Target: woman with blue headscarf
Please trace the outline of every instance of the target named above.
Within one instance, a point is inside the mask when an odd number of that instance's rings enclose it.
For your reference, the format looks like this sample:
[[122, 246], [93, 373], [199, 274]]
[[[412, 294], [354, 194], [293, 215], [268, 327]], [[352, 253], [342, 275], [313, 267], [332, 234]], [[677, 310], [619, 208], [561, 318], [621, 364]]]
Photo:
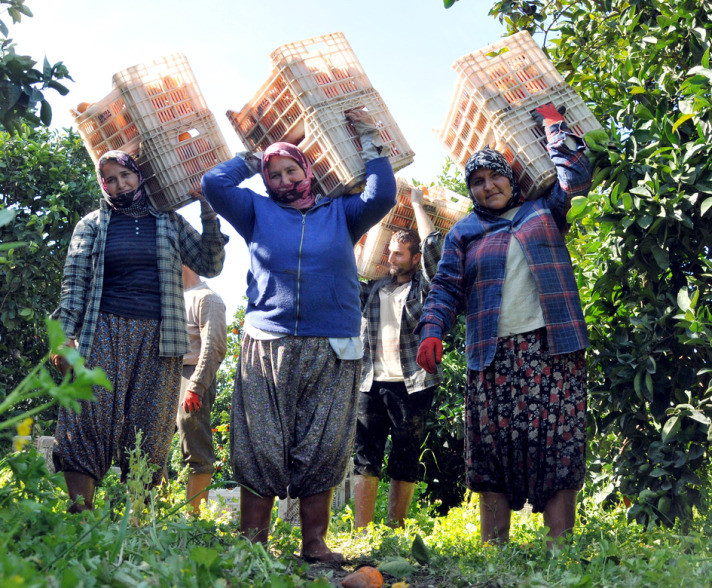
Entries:
[[465, 178], [473, 204], [473, 213], [456, 224], [445, 239], [442, 258], [417, 330], [422, 338], [416, 361], [426, 370], [433, 373], [442, 356], [442, 339], [460, 312], [466, 314], [466, 354], [468, 373], [466, 400], [466, 460], [468, 488], [479, 493], [482, 541], [507, 542], [512, 510], [520, 510], [528, 501], [536, 512], [544, 512], [544, 523], [549, 528], [550, 548], [556, 538], [570, 532], [574, 525], [576, 496], [583, 483], [585, 470], [587, 381], [584, 351], [589, 342], [572, 264], [565, 244], [566, 216], [573, 196], [587, 194], [592, 179], [583, 140], [571, 134], [561, 114], [550, 103], [535, 110], [546, 131], [549, 155], [556, 166], [558, 181], [539, 198], [523, 201], [512, 168], [501, 153], [487, 148], [473, 154], [466, 165]]
[[[183, 356], [189, 349], [182, 285], [182, 264], [186, 265], [202, 276], [212, 277], [220, 274], [224, 259], [224, 241], [216, 214], [199, 194], [194, 194], [201, 202], [202, 236], [178, 213], [158, 211], [149, 201], [140, 169], [132, 157], [122, 151], [110, 151], [102, 156], [97, 165], [97, 177], [103, 196], [100, 207], [80, 220], [73, 233], [65, 263], [59, 307], [52, 316], [60, 320], [71, 346], [77, 347], [89, 367], [101, 367], [106, 373], [113, 389], [94, 386], [95, 400], [81, 402], [81, 412], [60, 408], [55, 436], [54, 462], [64, 474], [70, 499], [69, 513], [92, 509], [95, 484], [104, 477], [116, 456], [124, 480], [128, 472], [128, 452], [135, 446], [137, 431], [142, 435], [141, 450], [156, 467], [152, 483], [159, 483], [174, 431]], [[62, 372], [65, 368], [60, 356], [53, 356], [52, 361]]]

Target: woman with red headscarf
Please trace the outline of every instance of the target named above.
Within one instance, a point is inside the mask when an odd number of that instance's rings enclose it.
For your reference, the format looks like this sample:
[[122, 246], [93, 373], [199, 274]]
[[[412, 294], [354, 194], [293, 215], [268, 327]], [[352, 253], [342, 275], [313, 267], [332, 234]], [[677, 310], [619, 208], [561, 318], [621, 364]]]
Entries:
[[[353, 247], [360, 237], [381, 219], [395, 203], [396, 185], [389, 159], [380, 154], [380, 135], [366, 112], [359, 110], [345, 113], [361, 137], [366, 173], [366, 185], [363, 193], [325, 199], [318, 194], [309, 162], [299, 148], [287, 143], [274, 143], [262, 154], [245, 154], [214, 168], [203, 177], [203, 192], [216, 211], [233, 225], [246, 242], [250, 253], [244, 335], [234, 393], [231, 426], [231, 457], [236, 478], [241, 486], [241, 531], [255, 541], [267, 541], [274, 496], [299, 498], [302, 535], [302, 556], [308, 561], [343, 561], [341, 554], [331, 552], [325, 542], [333, 490], [341, 482], [352, 453], [361, 365], [359, 288]], [[261, 171], [269, 198], [238, 184]]]
[[[60, 304], [53, 316], [60, 320], [71, 346], [76, 346], [90, 367], [102, 367], [112, 385], [112, 390], [94, 386], [95, 400], [81, 402], [81, 412], [60, 409], [55, 436], [54, 460], [58, 470], [63, 471], [70, 499], [70, 513], [92, 508], [95, 484], [103, 478], [116, 456], [124, 479], [128, 471], [128, 451], [135, 447], [137, 430], [142, 432], [141, 450], [156, 467], [153, 482], [159, 482], [174, 432], [183, 355], [189, 350], [182, 284], [182, 263], [204, 276], [211, 277], [220, 274], [224, 259], [224, 237], [220, 234], [218, 217], [201, 196], [202, 236], [178, 213], [159, 211], [152, 206], [145, 191], [142, 173], [133, 158], [121, 151], [110, 151], [101, 157], [97, 166], [97, 178], [104, 197], [99, 208], [80, 220], [73, 233], [64, 268]], [[61, 357], [54, 355], [51, 362], [63, 372], [67, 369]]]

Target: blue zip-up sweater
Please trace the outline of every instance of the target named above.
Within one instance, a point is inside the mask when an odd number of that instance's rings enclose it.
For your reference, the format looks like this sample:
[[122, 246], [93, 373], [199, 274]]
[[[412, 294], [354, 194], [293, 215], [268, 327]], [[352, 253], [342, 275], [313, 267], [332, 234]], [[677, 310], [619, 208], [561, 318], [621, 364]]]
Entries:
[[226, 219], [246, 241], [250, 255], [250, 269], [247, 276], [247, 313], [251, 325], [262, 330], [296, 336], [349, 337], [359, 336], [361, 315], [357, 271], [353, 247], [362, 235], [373, 226], [395, 205], [396, 183], [389, 160], [383, 156], [366, 163], [366, 188], [361, 194], [322, 199], [312, 208], [304, 212], [278, 203], [247, 188], [238, 188], [239, 184], [252, 175], [242, 158], [236, 157], [208, 171], [202, 179], [202, 191], [216, 212]]

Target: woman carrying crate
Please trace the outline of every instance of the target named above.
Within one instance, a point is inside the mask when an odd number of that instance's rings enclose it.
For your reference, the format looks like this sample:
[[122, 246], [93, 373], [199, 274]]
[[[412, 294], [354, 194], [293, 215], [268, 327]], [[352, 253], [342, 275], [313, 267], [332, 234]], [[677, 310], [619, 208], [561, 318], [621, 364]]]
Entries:
[[466, 401], [466, 460], [468, 488], [479, 493], [482, 541], [508, 542], [511, 510], [521, 510], [527, 500], [536, 512], [543, 512], [552, 547], [556, 538], [571, 532], [574, 526], [577, 491], [582, 487], [585, 472], [587, 387], [585, 354], [588, 338], [575, 278], [563, 235], [567, 230], [566, 216], [572, 196], [587, 194], [592, 177], [583, 140], [571, 134], [560, 113], [550, 104], [538, 107], [534, 113], [546, 130], [549, 154], [556, 167], [558, 180], [542, 197], [522, 202], [512, 168], [499, 152], [488, 149], [477, 152], [467, 161], [465, 176], [474, 211], [455, 225], [445, 240], [443, 254], [417, 331], [422, 338], [416, 361], [426, 370], [433, 373], [442, 356], [442, 338], [461, 311], [466, 315], [466, 350], [468, 374]]
[[[55, 436], [54, 460], [58, 470], [63, 471], [70, 499], [70, 513], [92, 509], [95, 483], [102, 480], [117, 455], [124, 480], [128, 471], [128, 452], [135, 446], [137, 431], [142, 433], [141, 449], [156, 468], [152, 483], [159, 483], [174, 432], [183, 356], [189, 350], [182, 282], [182, 264], [207, 277], [217, 276], [223, 267], [225, 243], [216, 214], [201, 196], [202, 236], [178, 213], [157, 211], [149, 202], [139, 166], [127, 153], [110, 150], [97, 163], [97, 176], [103, 196], [100, 207], [80, 220], [73, 232], [64, 269], [59, 307], [53, 315], [61, 321], [70, 346], [77, 347], [89, 366], [103, 368], [112, 384], [112, 390], [94, 386], [95, 401], [81, 401], [81, 413], [60, 408]], [[62, 356], [52, 355], [52, 362], [63, 374], [67, 368]]]
[[[364, 192], [335, 198], [319, 198], [310, 163], [295, 145], [275, 142], [259, 157], [252, 153], [219, 165], [203, 177], [202, 190], [217, 212], [232, 224], [247, 243], [250, 255], [244, 335], [233, 399], [231, 426], [231, 457], [236, 479], [241, 485], [241, 531], [254, 541], [267, 542], [274, 496], [299, 498], [303, 557], [308, 561], [343, 561], [341, 554], [331, 552], [325, 543], [333, 490], [342, 480], [352, 453], [363, 348], [360, 341], [360, 303], [354, 244], [395, 205], [396, 185], [389, 159], [380, 155], [380, 136], [369, 115], [361, 109], [345, 113], [360, 136], [366, 177]], [[261, 171], [269, 197], [238, 186], [246, 179]]]

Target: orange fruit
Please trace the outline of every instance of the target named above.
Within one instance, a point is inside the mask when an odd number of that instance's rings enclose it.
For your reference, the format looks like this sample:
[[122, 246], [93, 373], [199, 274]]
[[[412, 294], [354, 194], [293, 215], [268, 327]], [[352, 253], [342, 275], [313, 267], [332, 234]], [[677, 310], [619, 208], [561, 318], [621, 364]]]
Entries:
[[384, 583], [383, 575], [375, 568], [370, 566], [364, 566], [345, 577], [341, 584], [345, 588], [381, 588]]
[[188, 140], [192, 138], [191, 134], [187, 131], [183, 132], [178, 135], [178, 140], [182, 142]]
[[87, 108], [91, 106], [91, 103], [87, 102], [82, 102], [78, 104], [76, 108], [77, 112], [82, 113], [84, 113], [87, 109]]

